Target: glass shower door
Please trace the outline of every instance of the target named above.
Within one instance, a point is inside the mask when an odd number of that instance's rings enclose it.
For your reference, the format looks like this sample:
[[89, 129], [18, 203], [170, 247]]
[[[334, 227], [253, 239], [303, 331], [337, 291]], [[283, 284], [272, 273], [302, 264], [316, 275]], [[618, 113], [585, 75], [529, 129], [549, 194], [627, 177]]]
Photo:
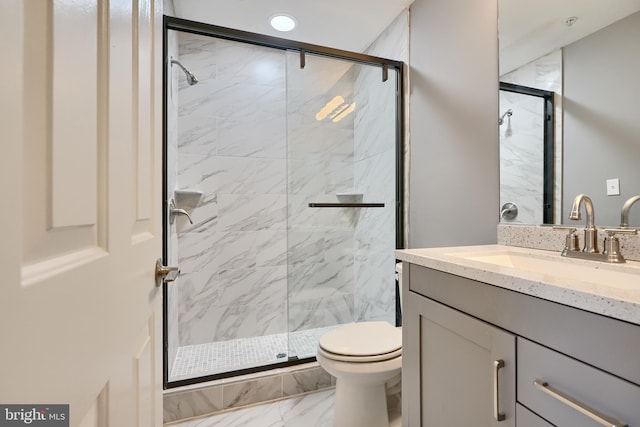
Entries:
[[368, 320], [385, 320], [395, 325], [395, 290], [396, 206], [396, 89], [398, 84], [396, 70], [389, 70], [386, 76], [381, 67], [306, 53], [303, 69], [299, 52], [288, 52], [287, 57], [287, 176], [288, 196], [287, 219], [287, 267], [289, 356], [295, 358], [315, 357], [319, 336], [340, 324]]
[[[168, 287], [167, 310], [169, 382], [207, 376], [223, 376], [285, 361], [287, 357], [286, 172], [286, 56], [281, 50], [203, 35], [170, 30], [167, 71], [167, 214], [168, 256], [171, 264], [180, 266], [181, 276]], [[198, 83], [190, 84], [188, 74], [194, 75]]]

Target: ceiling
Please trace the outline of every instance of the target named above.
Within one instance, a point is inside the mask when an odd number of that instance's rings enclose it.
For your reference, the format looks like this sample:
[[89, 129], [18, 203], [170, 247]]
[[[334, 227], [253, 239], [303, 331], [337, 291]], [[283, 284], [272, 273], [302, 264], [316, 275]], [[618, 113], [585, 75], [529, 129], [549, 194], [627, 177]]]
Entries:
[[[176, 17], [257, 33], [280, 37], [312, 44], [362, 53], [413, 0], [325, 0], [321, 1], [301, 0], [173, 0]], [[284, 13], [294, 17], [298, 24], [294, 30], [284, 33], [272, 29], [269, 24], [269, 18], [276, 13]]]
[[[321, 1], [301, 0], [173, 0], [177, 17], [314, 44], [357, 52], [363, 52], [378, 36], [414, 0], [325, 0]], [[569, 44], [622, 18], [640, 10], [640, 0], [499, 0], [500, 74], [510, 71], [565, 45]], [[284, 33], [271, 29], [269, 19], [274, 13], [285, 13], [295, 17], [299, 25], [294, 30]], [[571, 27], [564, 24], [568, 17], [579, 18]]]
[[[640, 0], [499, 0], [500, 75], [501, 75], [559, 48], [574, 42], [631, 14], [640, 10]], [[571, 17], [578, 17], [577, 21], [570, 27], [564, 22]]]

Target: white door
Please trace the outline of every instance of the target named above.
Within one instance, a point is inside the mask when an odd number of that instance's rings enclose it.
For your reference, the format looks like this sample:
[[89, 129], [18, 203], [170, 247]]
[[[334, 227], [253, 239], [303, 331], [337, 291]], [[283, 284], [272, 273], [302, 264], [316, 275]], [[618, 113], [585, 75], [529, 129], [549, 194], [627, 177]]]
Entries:
[[161, 289], [154, 284], [154, 262], [161, 254], [162, 7], [162, 0], [2, 0], [0, 7], [0, 55], [0, 183], [0, 404], [70, 404], [70, 426], [161, 426], [162, 356]]

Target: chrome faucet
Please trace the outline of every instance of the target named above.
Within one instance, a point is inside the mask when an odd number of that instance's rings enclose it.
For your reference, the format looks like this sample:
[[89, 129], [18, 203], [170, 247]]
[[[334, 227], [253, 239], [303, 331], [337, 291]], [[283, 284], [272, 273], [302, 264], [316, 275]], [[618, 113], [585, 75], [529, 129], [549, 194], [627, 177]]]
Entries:
[[[623, 263], [626, 261], [620, 251], [620, 244], [619, 239], [614, 235], [619, 234], [637, 234], [637, 230], [623, 225], [616, 229], [604, 229], [606, 236], [604, 240], [604, 251], [600, 253], [597, 246], [598, 232], [595, 226], [594, 211], [592, 200], [584, 194], [579, 194], [574, 200], [569, 219], [574, 220], [581, 220], [580, 206], [584, 204], [587, 217], [584, 232], [584, 248], [580, 250], [575, 228], [563, 226], [554, 226], [554, 229], [561, 230], [568, 230], [568, 234], [566, 238], [566, 243], [561, 255], [566, 257], [583, 259], [613, 263]], [[623, 207], [622, 222], [624, 225], [628, 221], [628, 214], [632, 204], [640, 200], [640, 196], [635, 196], [628, 200]]]
[[631, 208], [634, 203], [640, 200], [640, 195], [637, 195], [630, 198], [624, 203], [621, 214], [621, 218], [620, 229], [629, 228], [629, 213]]
[[586, 222], [586, 226], [584, 230], [584, 243], [583, 252], [592, 253], [598, 253], [597, 240], [598, 237], [595, 225], [593, 201], [586, 195], [584, 194], [579, 194], [574, 200], [571, 212], [568, 219], [575, 220], [581, 220], [580, 207], [583, 203], [584, 204], [587, 217]]

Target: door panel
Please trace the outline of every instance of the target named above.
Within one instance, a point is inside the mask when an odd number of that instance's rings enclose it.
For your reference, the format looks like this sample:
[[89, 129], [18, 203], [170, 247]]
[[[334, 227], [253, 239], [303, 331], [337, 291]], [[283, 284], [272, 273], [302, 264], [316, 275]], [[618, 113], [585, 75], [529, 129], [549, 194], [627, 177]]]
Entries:
[[6, 66], [0, 70], [0, 113], [3, 154], [0, 158], [0, 176], [4, 187], [0, 214], [2, 285], [0, 292], [0, 334], [3, 338], [0, 354], [0, 401], [4, 404], [70, 404], [70, 426], [161, 425], [161, 296], [154, 279], [155, 259], [161, 255], [161, 118], [155, 103], [161, 99], [161, 1], [77, 0], [42, 2], [5, 1], [0, 4], [0, 24], [11, 36], [0, 40]]
[[[421, 374], [408, 379], [407, 384], [403, 384], [403, 394], [411, 396], [403, 407], [403, 420], [407, 414], [407, 425], [428, 427], [449, 425], [456, 426], [469, 425], [491, 427], [515, 427], [515, 336], [495, 327], [419, 295], [413, 293], [410, 298], [405, 298], [405, 325], [403, 329], [403, 345], [408, 356], [403, 362], [403, 369], [415, 371]], [[496, 409], [505, 416], [499, 422], [493, 413]], [[501, 360], [504, 365], [499, 370], [494, 363]], [[494, 390], [494, 381], [498, 381], [498, 394]]]

